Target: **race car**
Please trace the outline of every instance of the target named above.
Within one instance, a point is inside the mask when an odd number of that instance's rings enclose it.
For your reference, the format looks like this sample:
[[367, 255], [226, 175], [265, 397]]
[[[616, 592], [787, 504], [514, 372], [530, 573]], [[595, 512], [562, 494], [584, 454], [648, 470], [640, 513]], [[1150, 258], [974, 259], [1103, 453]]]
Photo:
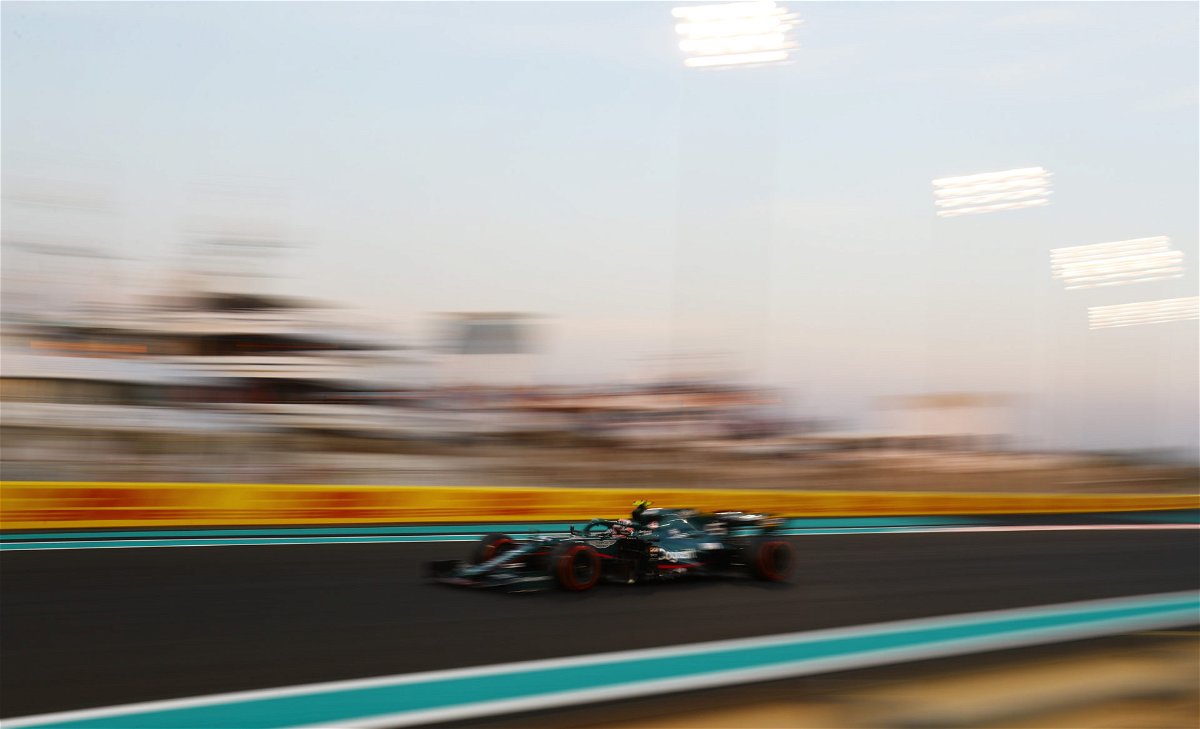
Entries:
[[477, 543], [467, 561], [445, 560], [429, 563], [430, 576], [441, 583], [519, 591], [530, 591], [554, 587], [569, 591], [587, 591], [602, 581], [630, 584], [673, 579], [691, 575], [704, 576], [746, 574], [763, 581], [782, 582], [790, 577], [794, 560], [791, 544], [776, 533], [784, 520], [768, 515], [729, 511], [702, 513], [692, 509], [649, 508], [649, 502], [638, 502], [630, 519], [593, 519], [579, 532], [573, 527], [567, 536], [534, 536], [520, 540], [504, 534], [487, 534]]

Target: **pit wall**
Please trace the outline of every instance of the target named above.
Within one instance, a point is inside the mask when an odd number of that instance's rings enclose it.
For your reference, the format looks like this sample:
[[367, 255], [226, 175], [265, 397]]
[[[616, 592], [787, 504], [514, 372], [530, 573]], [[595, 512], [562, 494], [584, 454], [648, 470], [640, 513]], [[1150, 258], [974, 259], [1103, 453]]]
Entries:
[[628, 515], [633, 501], [646, 498], [661, 506], [691, 507], [706, 511], [729, 510], [765, 512], [794, 517], [971, 515], [1103, 513], [1200, 509], [1200, 495], [1072, 494], [1024, 494], [920, 492], [805, 491], [722, 489], [466, 487], [181, 483], [52, 482], [0, 481], [0, 530], [184, 526], [363, 524], [437, 524], [509, 521], [574, 521], [600, 517], [615, 518]]

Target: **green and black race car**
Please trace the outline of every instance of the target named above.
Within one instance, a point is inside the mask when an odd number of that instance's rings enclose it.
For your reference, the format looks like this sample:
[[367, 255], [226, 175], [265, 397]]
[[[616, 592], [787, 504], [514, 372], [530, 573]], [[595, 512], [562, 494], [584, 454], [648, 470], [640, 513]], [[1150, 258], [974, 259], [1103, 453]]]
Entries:
[[703, 513], [690, 509], [649, 508], [649, 502], [636, 502], [631, 519], [592, 519], [580, 532], [572, 528], [568, 536], [536, 536], [519, 540], [503, 534], [488, 534], [481, 539], [467, 561], [449, 560], [432, 562], [428, 568], [434, 580], [451, 584], [525, 591], [555, 586], [572, 592], [590, 589], [602, 580], [630, 584], [644, 581], [673, 579], [686, 575], [717, 575], [743, 573], [764, 581], [786, 581], [794, 567], [791, 544], [776, 533], [784, 520], [767, 515], [731, 511]]

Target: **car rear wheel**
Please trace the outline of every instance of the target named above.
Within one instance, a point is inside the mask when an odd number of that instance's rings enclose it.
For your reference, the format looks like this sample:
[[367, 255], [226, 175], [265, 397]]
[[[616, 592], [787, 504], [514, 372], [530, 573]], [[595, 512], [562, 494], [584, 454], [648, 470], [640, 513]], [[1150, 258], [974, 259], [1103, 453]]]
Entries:
[[556, 551], [551, 560], [551, 567], [555, 580], [562, 589], [570, 591], [583, 591], [591, 588], [599, 581], [601, 574], [600, 557], [594, 548], [585, 544], [565, 544]]
[[752, 541], [746, 548], [744, 552], [744, 559], [747, 568], [755, 578], [766, 581], [779, 582], [788, 580], [792, 573], [794, 565], [794, 558], [792, 546], [787, 541], [769, 538], [760, 538]]
[[484, 536], [473, 550], [470, 561], [474, 564], [481, 564], [517, 547], [516, 542], [506, 534], [492, 533]]

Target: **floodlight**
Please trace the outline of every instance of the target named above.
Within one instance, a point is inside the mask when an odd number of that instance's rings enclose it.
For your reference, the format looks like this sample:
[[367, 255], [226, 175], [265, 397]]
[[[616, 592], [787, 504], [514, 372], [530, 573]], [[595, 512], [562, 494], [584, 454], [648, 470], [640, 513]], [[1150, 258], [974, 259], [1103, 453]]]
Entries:
[[950, 217], [1048, 205], [1050, 192], [1049, 172], [1040, 166], [1005, 171], [944, 178], [932, 180], [938, 217]]
[[756, 65], [781, 62], [788, 59], [790, 49], [796, 46], [790, 39], [790, 30], [801, 22], [774, 1], [753, 1], [675, 8], [671, 12], [680, 22], [674, 26], [680, 38], [679, 48], [687, 54], [685, 65], [691, 67], [714, 67]]
[[1179, 298], [1108, 306], [1090, 307], [1088, 312], [1089, 318], [1090, 329], [1112, 328], [1154, 323], [1200, 319], [1200, 296]]
[[1170, 250], [1170, 239], [1165, 236], [1151, 237], [1055, 249], [1051, 251], [1052, 277], [1064, 280], [1066, 290], [1147, 282], [1181, 277], [1183, 272], [1183, 251]]

